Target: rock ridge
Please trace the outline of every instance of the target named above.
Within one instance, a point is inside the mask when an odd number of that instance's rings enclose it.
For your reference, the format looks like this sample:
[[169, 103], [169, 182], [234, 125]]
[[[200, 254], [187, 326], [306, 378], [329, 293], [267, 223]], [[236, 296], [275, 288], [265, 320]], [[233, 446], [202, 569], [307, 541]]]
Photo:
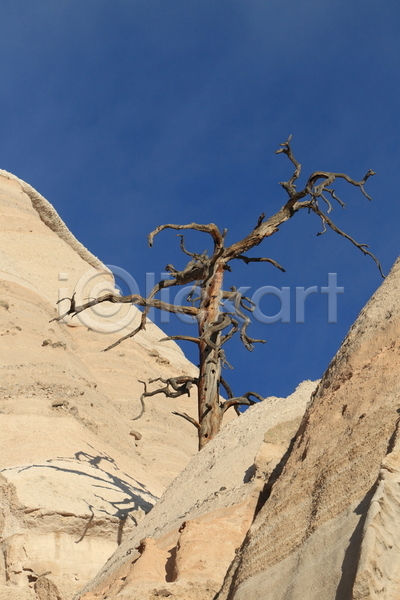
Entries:
[[[398, 489], [396, 485], [399, 470], [398, 435], [400, 384], [400, 262], [398, 258], [387, 278], [361, 312], [320, 382], [306, 411], [291, 452], [281, 476], [273, 487], [270, 496], [253, 523], [237, 559], [236, 567], [217, 599], [246, 600], [270, 598], [275, 600], [302, 599], [307, 588], [307, 599], [344, 600], [381, 597], [390, 598], [400, 597], [397, 574], [400, 570], [400, 555], [398, 543], [393, 541], [400, 523], [396, 500]], [[312, 579], [312, 590], [306, 583]]]
[[[0, 600], [44, 599], [57, 588], [57, 595], [67, 600], [94, 575], [151, 508], [167, 486], [196, 452], [196, 440], [190, 424], [172, 415], [173, 409], [195, 415], [196, 397], [177, 400], [150, 398], [143, 418], [135, 423], [136, 435], [132, 435], [132, 419], [140, 409], [141, 379], [192, 374], [198, 372], [174, 342], [158, 343], [165, 334], [152, 323], [130, 343], [106, 355], [101, 352], [107, 340], [114, 341], [125, 332], [117, 327], [109, 333], [79, 322], [56, 322], [56, 304], [60, 297], [70, 296], [80, 281], [95, 277], [94, 285], [114, 287], [112, 279], [95, 257], [76, 243], [55, 211], [38, 193], [14, 176], [0, 171], [0, 471], [2, 476], [0, 488]], [[132, 311], [129, 327], [134, 327], [141, 314], [135, 306]], [[118, 314], [110, 320], [118, 323]]]
[[6, 170], [0, 169], [0, 175], [8, 179], [16, 182], [20, 185], [23, 192], [29, 197], [33, 207], [47, 227], [55, 233], [75, 251], [81, 258], [94, 268], [108, 271], [107, 267], [82, 244], [71, 232], [60, 217], [50, 202], [49, 202], [29, 184]]

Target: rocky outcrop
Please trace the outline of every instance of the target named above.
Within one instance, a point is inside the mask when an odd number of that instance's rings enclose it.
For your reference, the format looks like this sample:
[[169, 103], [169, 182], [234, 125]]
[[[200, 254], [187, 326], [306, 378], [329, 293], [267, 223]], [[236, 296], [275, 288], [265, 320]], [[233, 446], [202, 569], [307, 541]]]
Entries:
[[[99, 351], [135, 326], [141, 316], [135, 307], [123, 306], [117, 314], [104, 307], [83, 320], [54, 321], [56, 301], [76, 290], [84, 296], [114, 287], [110, 272], [72, 237], [52, 207], [28, 185], [0, 171], [0, 213], [3, 230], [0, 240], [0, 545], [0, 600], [155, 600], [161, 597], [185, 600], [352, 600], [400, 598], [400, 301], [400, 260], [359, 316], [319, 384], [305, 381], [288, 399], [269, 398], [234, 419], [198, 454], [191, 424], [170, 414], [175, 410], [195, 416], [195, 399], [148, 398], [145, 415], [137, 422], [142, 387], [138, 380], [197, 372], [173, 342], [159, 343], [163, 333], [151, 323], [129, 343], [106, 354]], [[68, 300], [59, 303], [62, 310], [68, 309]]]
[[[165, 335], [152, 323], [132, 341], [107, 353], [100, 351], [135, 326], [141, 315], [136, 308], [109, 315], [107, 311], [90, 315], [89, 321], [49, 322], [57, 315], [56, 302], [78, 288], [83, 297], [90, 295], [90, 286], [98, 290], [115, 287], [107, 269], [75, 240], [52, 207], [33, 188], [4, 172], [0, 172], [0, 444], [0, 527], [1, 533], [0, 598], [21, 600], [25, 597], [53, 598], [56, 593], [67, 600], [99, 570], [110, 555], [132, 531], [196, 452], [197, 441], [191, 424], [171, 414], [176, 410], [195, 416], [196, 398], [171, 400], [157, 397], [147, 399], [145, 415], [138, 421], [131, 421], [140, 411], [139, 398], [144, 386], [137, 380], [196, 372], [175, 343], [157, 341]], [[61, 304], [63, 312], [69, 305], [67, 299]]]
[[113, 599], [148, 600], [162, 596], [185, 600], [212, 600], [221, 587], [228, 569], [250, 526], [266, 481], [272, 482], [279, 471], [279, 464], [297, 430], [307, 403], [317, 383], [308, 381], [302, 383], [288, 399], [269, 398], [247, 410], [240, 418], [228, 424], [187, 466], [168, 488], [152, 510], [113, 555], [93, 581], [77, 595], [76, 600], [98, 600]]
[[398, 430], [400, 405], [400, 265], [399, 259], [387, 278], [360, 314], [320, 383], [302, 422], [292, 450], [282, 473], [253, 524], [217, 600], [298, 600], [329, 600], [394, 599], [400, 597], [399, 490], [400, 459]]
[[[400, 403], [400, 264], [398, 260], [387, 279], [362, 311], [314, 393], [303, 418], [299, 404], [297, 415], [285, 413], [285, 407], [292, 407], [296, 395], [273, 407], [274, 399], [266, 400], [229, 425], [186, 467], [133, 534], [114, 554], [96, 578], [77, 596], [75, 600], [153, 600], [162, 597], [190, 600], [320, 600], [396, 599], [400, 597], [399, 491], [400, 487]], [[203, 495], [210, 484], [215, 493]], [[250, 450], [257, 459], [249, 462]]]
[[79, 242], [69, 230], [56, 211], [50, 202], [49, 202], [29, 184], [10, 173], [4, 170], [0, 169], [0, 177], [17, 183], [17, 189], [20, 188], [25, 195], [30, 199], [33, 208], [37, 213], [39, 217], [48, 228], [55, 233], [62, 240], [66, 243], [88, 264], [97, 269], [105, 269], [104, 264]]
[[391, 441], [388, 453], [382, 462], [378, 478], [376, 491], [373, 496], [366, 516], [355, 581], [353, 587], [353, 600], [359, 600], [369, 598], [384, 598], [388, 600], [394, 600], [400, 597], [400, 445], [399, 426], [397, 422], [397, 427]]

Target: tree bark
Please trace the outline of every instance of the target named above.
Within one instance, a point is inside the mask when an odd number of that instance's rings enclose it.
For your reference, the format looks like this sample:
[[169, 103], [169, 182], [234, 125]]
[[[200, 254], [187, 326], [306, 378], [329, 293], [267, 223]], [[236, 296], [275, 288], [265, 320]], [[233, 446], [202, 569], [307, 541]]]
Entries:
[[224, 269], [224, 265], [216, 262], [208, 279], [201, 291], [201, 299], [199, 319], [199, 362], [200, 368], [198, 386], [198, 410], [200, 427], [199, 432], [199, 451], [220, 431], [223, 414], [219, 399], [219, 391], [221, 366], [219, 355], [221, 331], [214, 331], [209, 338], [214, 347], [210, 346], [202, 337], [213, 323], [217, 322], [220, 314], [220, 306], [222, 295], [222, 288]]

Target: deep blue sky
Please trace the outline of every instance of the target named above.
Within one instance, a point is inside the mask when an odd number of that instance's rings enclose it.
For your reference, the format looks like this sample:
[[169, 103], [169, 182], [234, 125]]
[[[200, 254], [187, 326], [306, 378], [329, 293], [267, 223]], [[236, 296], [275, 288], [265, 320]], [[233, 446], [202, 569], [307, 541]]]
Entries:
[[[360, 242], [368, 243], [387, 273], [399, 253], [398, 234], [400, 211], [397, 180], [399, 170], [400, 6], [398, 0], [109, 0], [10, 0], [2, 2], [0, 13], [0, 166], [30, 183], [52, 203], [78, 239], [105, 262], [128, 270], [144, 291], [145, 272], [161, 273], [169, 261], [179, 268], [186, 264], [173, 232], [163, 232], [150, 250], [146, 241], [147, 233], [161, 223], [213, 222], [229, 230], [228, 243], [239, 240], [253, 228], [260, 213], [274, 214], [287, 199], [278, 182], [289, 178], [292, 170], [286, 157], [273, 152], [293, 133], [293, 151], [303, 166], [304, 179], [314, 170], [339, 171], [360, 180], [370, 167], [379, 173], [366, 184], [372, 203], [350, 186], [336, 186], [348, 208], [335, 207], [332, 219]], [[316, 238], [320, 225], [316, 216], [299, 213], [252, 254], [273, 257], [288, 270], [283, 274], [264, 264], [235, 264], [226, 286], [252, 285], [250, 294], [263, 285], [290, 286], [292, 293], [292, 324], [254, 325], [250, 333], [268, 340], [250, 354], [235, 341], [225, 349], [236, 370], [224, 373], [238, 395], [251, 388], [265, 395], [288, 395], [303, 378], [320, 378], [361, 308], [382, 281], [373, 261], [333, 232]], [[338, 297], [338, 323], [327, 324], [327, 297], [317, 293], [307, 299], [305, 324], [294, 323], [294, 287], [326, 286], [328, 272], [335, 272], [346, 293]], [[198, 235], [186, 241], [191, 250], [202, 251], [211, 244]], [[277, 299], [263, 298], [263, 312], [273, 315], [280, 308]], [[170, 333], [183, 331], [179, 322], [165, 327]]]

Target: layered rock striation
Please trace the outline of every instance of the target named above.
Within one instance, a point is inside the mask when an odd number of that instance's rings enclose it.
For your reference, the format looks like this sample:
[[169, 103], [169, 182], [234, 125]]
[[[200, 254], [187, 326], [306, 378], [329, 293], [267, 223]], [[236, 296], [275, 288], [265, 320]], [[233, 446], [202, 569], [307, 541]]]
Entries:
[[[8, 173], [0, 171], [0, 501], [0, 598], [18, 599], [35, 594], [34, 587], [41, 591], [56, 585], [63, 600], [67, 600], [98, 571], [110, 555], [149, 511], [168, 485], [196, 452], [196, 437], [191, 424], [171, 414], [176, 410], [195, 416], [196, 397], [173, 400], [157, 397], [148, 398], [146, 411], [140, 421], [131, 421], [141, 409], [139, 399], [144, 387], [138, 380], [197, 373], [174, 342], [158, 342], [165, 335], [152, 323], [132, 341], [107, 353], [100, 351], [138, 324], [140, 313], [134, 306], [113, 314], [106, 308], [90, 315], [82, 321], [50, 322], [57, 315], [56, 304], [60, 298], [71, 296], [75, 288], [84, 297], [115, 286], [109, 270], [73, 237], [50, 204], [31, 187]], [[65, 313], [70, 303], [64, 299], [59, 310]]]
[[[128, 305], [115, 314], [104, 306], [85, 320], [54, 321], [56, 301], [76, 290], [81, 294], [113, 288], [111, 272], [72, 236], [49, 203], [29, 186], [4, 171], [0, 173], [0, 210], [3, 231], [0, 240], [0, 546], [0, 600], [154, 600], [165, 596], [181, 600], [394, 600], [400, 598], [400, 260], [360, 314], [320, 382], [304, 382], [288, 399], [268, 398], [231, 422], [198, 454], [191, 424], [170, 414], [175, 409], [195, 417], [195, 398], [173, 400], [150, 397], [142, 419], [131, 421], [139, 412], [142, 387], [138, 380], [197, 372], [173, 342], [158, 343], [163, 334], [152, 323], [131, 342], [106, 354], [100, 350], [136, 325], [141, 313]], [[68, 299], [59, 304], [67, 311]]]
[[321, 381], [306, 412], [295, 441], [282, 473], [253, 524], [219, 595], [217, 600], [304, 600], [347, 600], [378, 599], [393, 600], [400, 597], [400, 444], [399, 433], [400, 401], [400, 260], [398, 260], [385, 281], [361, 312]]
[[247, 410], [240, 418], [225, 425], [222, 431], [197, 454], [168, 488], [152, 510], [113, 555], [100, 572], [75, 598], [82, 600], [151, 600], [163, 595], [182, 600], [212, 600], [223, 584], [228, 569], [252, 522], [267, 481], [272, 481], [279, 470], [279, 464], [297, 430], [306, 406], [317, 383], [308, 381], [302, 383], [294, 393], [286, 399], [271, 397]]

